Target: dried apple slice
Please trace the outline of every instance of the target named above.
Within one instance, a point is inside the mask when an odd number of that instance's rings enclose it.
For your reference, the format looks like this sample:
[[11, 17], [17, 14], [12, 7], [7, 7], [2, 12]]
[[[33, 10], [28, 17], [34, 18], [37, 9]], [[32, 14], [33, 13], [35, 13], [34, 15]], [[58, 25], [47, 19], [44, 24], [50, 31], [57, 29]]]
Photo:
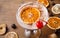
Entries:
[[6, 31], [6, 24], [1, 24], [0, 27], [0, 35], [4, 34]]

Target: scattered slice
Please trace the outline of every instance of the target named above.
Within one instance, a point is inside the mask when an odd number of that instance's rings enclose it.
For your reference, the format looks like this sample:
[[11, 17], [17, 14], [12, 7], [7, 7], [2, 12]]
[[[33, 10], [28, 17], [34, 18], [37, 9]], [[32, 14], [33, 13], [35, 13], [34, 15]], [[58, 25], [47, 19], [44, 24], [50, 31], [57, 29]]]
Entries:
[[4, 34], [6, 31], [6, 24], [1, 24], [0, 27], [0, 35]]
[[6, 38], [18, 38], [18, 35], [14, 32], [8, 32], [5, 37]]
[[46, 7], [50, 5], [49, 4], [48, 0], [36, 0], [39, 2], [45, 5]]
[[21, 18], [25, 24], [33, 24], [35, 22], [37, 22], [35, 21], [39, 18], [40, 14], [40, 10], [37, 8], [31, 6], [27, 6], [29, 7], [24, 8], [21, 13]]
[[49, 35], [48, 34], [48, 38], [58, 38], [58, 36], [54, 33]]
[[60, 27], [60, 18], [56, 17], [50, 17], [48, 21], [48, 22], [47, 26], [52, 29], [59, 29]]
[[57, 4], [52, 7], [52, 12], [55, 14], [60, 14], [60, 4]]

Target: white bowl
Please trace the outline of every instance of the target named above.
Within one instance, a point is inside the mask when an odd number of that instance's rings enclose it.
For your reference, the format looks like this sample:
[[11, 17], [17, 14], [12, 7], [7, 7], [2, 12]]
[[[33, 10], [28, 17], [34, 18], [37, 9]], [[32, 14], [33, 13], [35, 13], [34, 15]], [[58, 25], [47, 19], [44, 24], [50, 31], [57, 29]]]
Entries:
[[17, 21], [21, 27], [25, 28], [26, 29], [35, 30], [33, 29], [38, 29], [35, 22], [34, 24], [33, 22], [33, 25], [30, 25], [24, 24], [23, 20], [20, 18], [20, 14], [23, 7], [29, 5], [31, 5], [35, 7], [39, 7], [40, 10], [41, 8], [41, 15], [40, 19], [42, 19], [46, 21], [47, 21], [49, 17], [48, 12], [45, 6], [37, 2], [27, 2], [29, 3], [25, 3], [20, 6], [17, 12], [16, 17]]

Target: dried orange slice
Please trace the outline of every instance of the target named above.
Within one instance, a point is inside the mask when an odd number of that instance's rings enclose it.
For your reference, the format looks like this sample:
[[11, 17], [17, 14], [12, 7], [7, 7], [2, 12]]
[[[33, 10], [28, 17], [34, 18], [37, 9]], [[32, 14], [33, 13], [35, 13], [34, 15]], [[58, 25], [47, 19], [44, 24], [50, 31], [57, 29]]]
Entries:
[[31, 24], [35, 22], [39, 17], [40, 16], [40, 12], [37, 8], [33, 7], [26, 7], [26, 8], [22, 10], [21, 15], [21, 17], [25, 24]]
[[8, 32], [5, 37], [6, 38], [18, 38], [18, 35], [14, 32]]
[[36, 0], [39, 2], [43, 4], [47, 7], [49, 4], [48, 0]]
[[48, 22], [47, 26], [52, 29], [59, 29], [60, 27], [60, 18], [56, 17], [50, 17], [48, 21]]

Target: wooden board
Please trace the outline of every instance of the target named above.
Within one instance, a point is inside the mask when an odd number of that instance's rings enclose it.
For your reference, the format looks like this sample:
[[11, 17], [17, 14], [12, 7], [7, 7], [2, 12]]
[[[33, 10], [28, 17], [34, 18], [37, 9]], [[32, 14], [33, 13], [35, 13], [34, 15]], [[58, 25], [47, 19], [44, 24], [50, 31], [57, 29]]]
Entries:
[[[24, 34], [24, 29], [17, 23], [16, 18], [17, 9], [19, 8], [20, 4], [25, 3], [23, 2], [33, 1], [31, 0], [0, 0], [0, 24], [4, 24], [3, 23], [7, 24], [8, 30], [8, 32], [13, 31], [14, 31], [18, 34], [19, 38], [26, 38]], [[53, 32], [55, 31], [50, 29], [46, 26], [42, 28], [42, 35], [39, 37], [44, 38], [48, 38], [48, 35], [52, 33], [55, 33]], [[53, 15], [55, 14], [51, 15], [52, 11], [51, 13], [51, 8], [54, 4], [53, 3], [57, 4], [55, 3], [60, 3], [60, 0], [49, 0], [50, 6], [48, 7], [49, 15], [52, 16], [56, 16], [60, 17], [59, 15]], [[11, 26], [12, 24], [16, 24], [17, 28], [18, 29], [13, 29]], [[0, 38], [4, 38], [6, 34], [1, 36], [0, 37]], [[34, 1], [36, 0], [32, 0]]]

